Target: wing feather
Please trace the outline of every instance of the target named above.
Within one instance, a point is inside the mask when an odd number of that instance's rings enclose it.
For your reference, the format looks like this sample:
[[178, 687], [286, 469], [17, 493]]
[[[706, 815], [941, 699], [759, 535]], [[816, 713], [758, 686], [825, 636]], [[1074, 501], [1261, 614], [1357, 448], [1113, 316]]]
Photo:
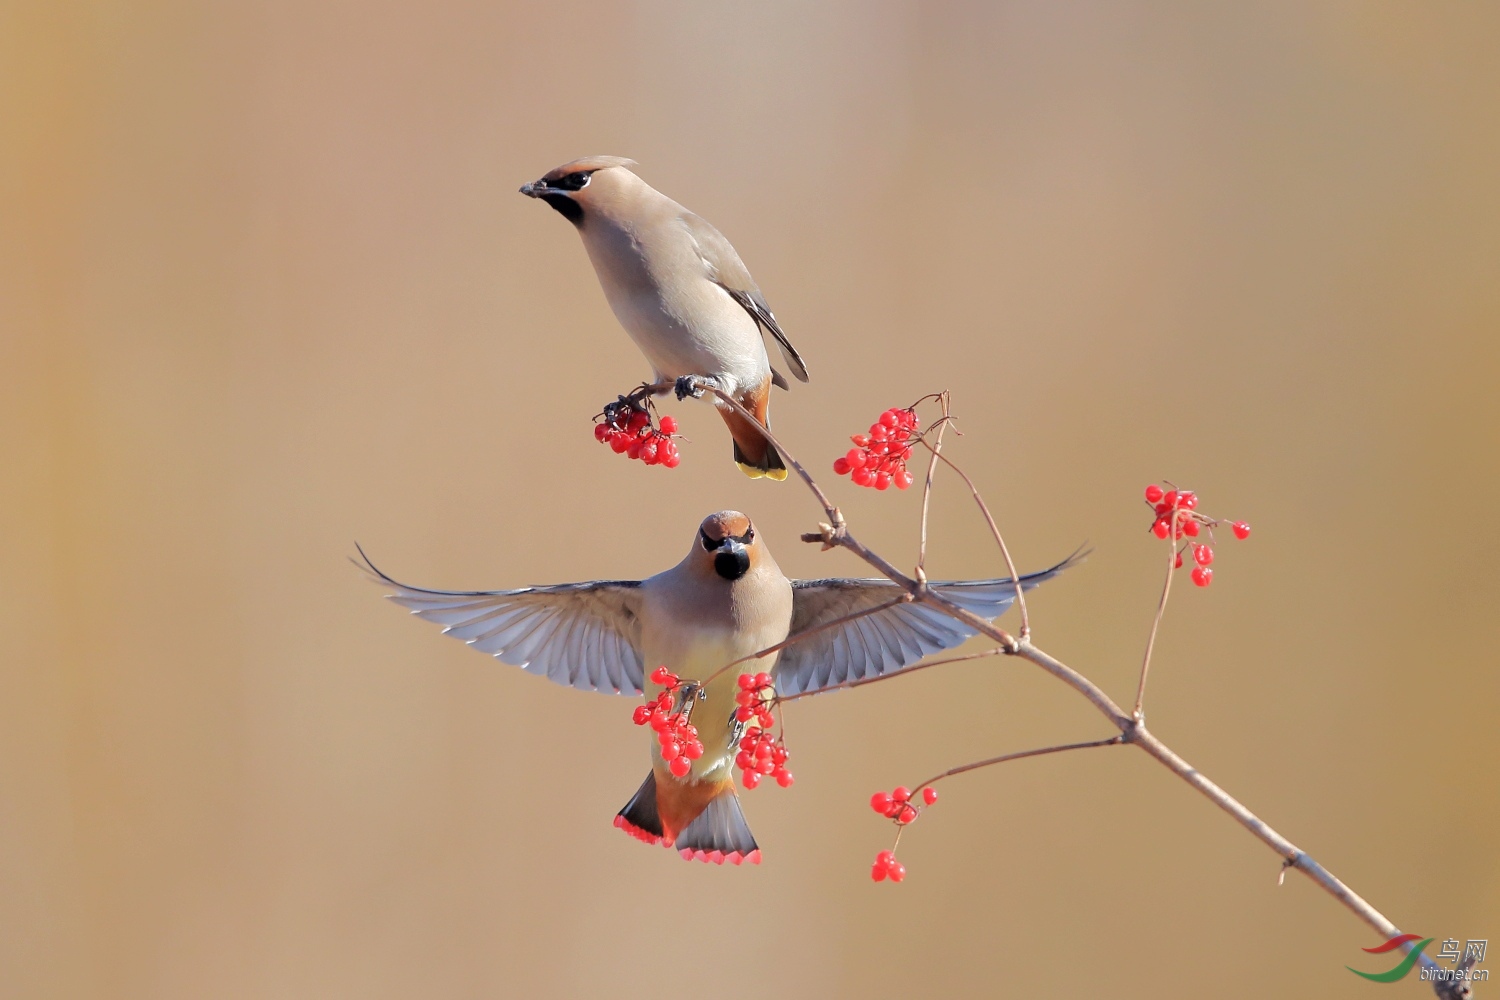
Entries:
[[809, 376], [805, 362], [787, 337], [745, 265], [732, 245], [715, 227], [694, 213], [684, 211], [680, 221], [692, 240], [711, 280], [724, 289], [756, 322], [763, 330], [771, 334], [788, 366], [799, 381], [808, 382]]
[[376, 581], [395, 590], [386, 596], [420, 617], [443, 626], [443, 632], [522, 670], [577, 688], [611, 693], [640, 694], [644, 685], [638, 614], [640, 599], [638, 581], [602, 581], [497, 591], [440, 591], [405, 585], [378, 570], [360, 549], [364, 567]]
[[[777, 689], [784, 694], [801, 694], [903, 669], [936, 652], [952, 648], [976, 634], [973, 628], [930, 606], [904, 602], [841, 624], [794, 643], [782, 651], [775, 669]], [[794, 581], [792, 636], [852, 614], [871, 610], [901, 594], [889, 579]], [[974, 581], [933, 582], [931, 588], [969, 611], [988, 620], [1001, 615], [1015, 600], [1014, 584], [1009, 578]], [[1082, 560], [1086, 553], [1080, 551], [1052, 568], [1021, 577], [1022, 588], [1029, 590]]]

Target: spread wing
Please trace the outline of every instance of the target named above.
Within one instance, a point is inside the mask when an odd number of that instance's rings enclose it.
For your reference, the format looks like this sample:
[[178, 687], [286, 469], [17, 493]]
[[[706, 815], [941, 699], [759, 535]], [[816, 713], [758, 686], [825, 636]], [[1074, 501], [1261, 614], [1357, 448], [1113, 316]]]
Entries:
[[639, 647], [639, 581], [601, 581], [496, 591], [450, 591], [423, 589], [400, 583], [376, 568], [360, 549], [365, 567], [377, 581], [396, 590], [387, 596], [416, 615], [444, 626], [443, 632], [501, 660], [564, 685], [607, 693], [641, 694], [643, 687], [643, 662]]
[[[972, 628], [934, 608], [916, 603], [902, 603], [823, 631], [783, 649], [775, 669], [776, 690], [782, 694], [798, 694], [896, 671], [914, 664], [926, 656], [956, 646], [977, 633]], [[793, 582], [793, 635], [857, 612], [870, 610], [901, 595], [897, 585], [885, 579], [834, 579]], [[984, 619], [994, 619], [1015, 601], [1014, 585], [1009, 578], [973, 581], [935, 582], [930, 585], [937, 592]], [[1055, 567], [1021, 577], [1023, 589], [1031, 589], [1080, 561], [1086, 553], [1077, 553]]]
[[745, 265], [729, 241], [712, 225], [693, 213], [684, 211], [681, 219], [697, 248], [699, 256], [708, 270], [710, 279], [722, 287], [775, 339], [786, 362], [797, 379], [807, 383], [809, 376], [805, 362], [786, 336]]

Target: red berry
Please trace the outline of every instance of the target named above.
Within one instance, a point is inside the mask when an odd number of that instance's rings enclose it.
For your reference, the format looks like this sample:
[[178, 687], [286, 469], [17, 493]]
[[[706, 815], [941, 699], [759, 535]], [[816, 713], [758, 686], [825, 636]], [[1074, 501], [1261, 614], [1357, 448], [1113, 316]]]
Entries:
[[668, 766], [671, 773], [675, 776], [681, 778], [686, 776], [691, 771], [691, 763], [686, 757], [679, 757], [670, 761]]
[[675, 741], [663, 734], [664, 738], [660, 750], [661, 756], [666, 760], [671, 761], [681, 756], [681, 746]]
[[610, 432], [609, 426], [604, 423], [595, 424], [594, 431], [596, 441], [601, 442], [605, 441]]
[[1181, 529], [1184, 534], [1190, 537], [1194, 537], [1198, 536], [1200, 530], [1198, 522], [1195, 518], [1184, 518], [1181, 524]]
[[1165, 505], [1168, 510], [1177, 504], [1179, 494], [1177, 490], [1172, 490], [1165, 493], [1162, 498], [1161, 502]]
[[1195, 584], [1200, 587], [1205, 587], [1209, 586], [1212, 580], [1213, 570], [1205, 566], [1198, 566], [1192, 572], [1192, 579]]
[[1183, 560], [1182, 553], [1178, 552], [1175, 557], [1174, 564], [1174, 568], [1181, 568], [1183, 565]]
[[736, 720], [742, 722], [747, 722], [756, 714], [749, 706], [742, 706], [736, 709], [735, 716]]
[[673, 450], [668, 453], [666, 457], [662, 459], [661, 464], [668, 468], [675, 468], [680, 462], [680, 457], [674, 448]]
[[887, 490], [891, 484], [892, 478], [887, 472], [878, 472], [875, 477], [875, 489], [882, 491]]
[[872, 880], [876, 882], [880, 882], [885, 880], [887, 876], [886, 868], [878, 862], [872, 865], [871, 874]]
[[888, 813], [892, 806], [892, 798], [888, 793], [882, 792], [877, 792], [870, 798], [870, 804], [873, 810], [879, 814], [884, 815]]
[[851, 468], [849, 463], [845, 457], [840, 457], [833, 462], [833, 470], [836, 475], [842, 476], [848, 474]]
[[859, 469], [864, 467], [866, 463], [866, 452], [861, 449], [855, 448], [849, 450], [844, 457], [846, 463], [852, 469]]
[[904, 786], [897, 786], [892, 793], [892, 799], [899, 801], [904, 802], [910, 799], [910, 790]]
[[906, 875], [906, 870], [904, 865], [898, 861], [893, 860], [888, 867], [887, 874], [890, 880], [897, 883], [903, 881]]
[[936, 789], [929, 786], [923, 789], [923, 800], [925, 804], [930, 806], [936, 802], [938, 798], [938, 793]]
[[898, 489], [904, 490], [910, 487], [914, 481], [914, 477], [905, 469], [901, 469], [894, 474], [893, 480]]
[[644, 463], [649, 465], [656, 464], [658, 457], [658, 447], [656, 443], [652, 441], [647, 441], [640, 447], [639, 457]]
[[1179, 507], [1190, 510], [1195, 509], [1199, 500], [1194, 493], [1190, 491], [1183, 491], [1180, 495], [1178, 503]]
[[674, 417], [668, 415], [662, 417], [660, 421], [660, 428], [663, 433], [668, 435], [675, 434], [678, 430], [679, 425]]
[[777, 769], [773, 774], [773, 776], [779, 786], [784, 788], [789, 787], [794, 783], [794, 778], [792, 774], [784, 769]]
[[610, 446], [613, 451], [618, 454], [625, 453], [630, 447], [631, 440], [627, 435], [621, 434], [616, 434], [610, 441]]
[[873, 473], [868, 469], [864, 468], [856, 468], [850, 477], [856, 485], [868, 487], [874, 483], [875, 477]]
[[762, 779], [762, 775], [757, 770], [745, 770], [742, 774], [742, 782], [745, 788], [750, 789], [756, 788]]
[[1153, 523], [1152, 531], [1159, 539], [1163, 539], [1167, 538], [1169, 531], [1168, 522], [1164, 519], [1160, 518]]
[[1145, 498], [1148, 503], [1155, 504], [1161, 501], [1164, 494], [1162, 489], [1155, 484], [1151, 484], [1145, 490]]
[[1208, 566], [1213, 562], [1214, 556], [1212, 549], [1209, 545], [1193, 545], [1193, 554], [1195, 562], [1201, 566]]
[[887, 411], [880, 416], [880, 424], [887, 428], [896, 426], [899, 421], [896, 410], [892, 409]]
[[1234, 522], [1232, 526], [1232, 530], [1236, 538], [1242, 540], [1248, 537], [1251, 531], [1251, 527], [1248, 523], [1240, 521], [1241, 522]]
[[902, 808], [896, 817], [898, 823], [903, 825], [912, 823], [917, 818], [918, 814], [916, 809], [908, 805]]
[[683, 756], [691, 760], [695, 760], [701, 758], [705, 749], [702, 743], [695, 739], [691, 742], [685, 745], [683, 749]]
[[765, 687], [771, 684], [772, 679], [768, 672], [762, 672], [755, 675], [754, 681], [757, 687]]
[[636, 726], [644, 725], [649, 721], [651, 712], [650, 708], [645, 705], [640, 705], [633, 711], [632, 720]]
[[860, 448], [866, 448], [870, 443], [869, 436], [856, 434], [851, 436], [851, 441]]

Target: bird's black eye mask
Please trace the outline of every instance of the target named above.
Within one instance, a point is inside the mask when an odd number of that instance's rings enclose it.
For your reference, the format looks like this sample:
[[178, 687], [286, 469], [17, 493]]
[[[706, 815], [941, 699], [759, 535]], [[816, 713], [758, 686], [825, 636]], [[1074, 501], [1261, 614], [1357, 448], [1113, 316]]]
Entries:
[[700, 527], [700, 540], [703, 547], [706, 551], [716, 551], [728, 541], [733, 540], [747, 546], [754, 540], [754, 530], [752, 526], [742, 536], [729, 536], [720, 540], [711, 539]]
[[573, 191], [579, 191], [588, 184], [591, 178], [592, 171], [577, 171], [547, 182], [548, 187], [556, 190]]

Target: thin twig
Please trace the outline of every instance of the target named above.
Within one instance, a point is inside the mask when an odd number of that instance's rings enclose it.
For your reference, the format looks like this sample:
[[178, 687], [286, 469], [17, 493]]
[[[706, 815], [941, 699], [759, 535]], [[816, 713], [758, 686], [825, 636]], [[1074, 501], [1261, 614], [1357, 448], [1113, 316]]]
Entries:
[[913, 794], [946, 778], [982, 768], [1014, 760], [1045, 755], [1072, 750], [1123, 744], [1126, 739], [1121, 733], [1111, 737], [1099, 740], [1059, 745], [1010, 753], [948, 769], [913, 787]]
[[938, 423], [938, 431], [935, 443], [929, 446], [931, 453], [923, 489], [920, 524], [919, 552], [916, 567], [916, 573], [919, 580], [925, 580], [925, 561], [928, 537], [928, 521], [931, 497], [936, 466], [941, 455], [942, 439], [948, 425], [949, 407], [949, 398], [946, 392], [939, 394], [939, 401], [942, 411], [942, 418]]
[[1168, 532], [1169, 552], [1163, 587], [1143, 656], [1133, 717], [1139, 722], [1144, 720], [1143, 703], [1148, 673], [1156, 639], [1168, 600], [1179, 553], [1177, 547], [1176, 531], [1178, 524], [1178, 500], [1174, 498]]
[[996, 522], [976, 485], [968, 475], [959, 466], [946, 456], [940, 456], [943, 462], [961, 478], [968, 487], [999, 548], [1011, 579], [1015, 585], [1016, 601], [1020, 621], [1018, 634], [1023, 640], [1030, 635], [1029, 615], [1021, 581], [1010, 553]]
[[790, 695], [777, 695], [777, 702], [787, 703], [816, 694], [821, 694], [837, 690], [854, 688], [882, 681], [904, 677], [933, 667], [1006, 654], [1003, 649], [996, 647], [974, 653], [919, 663], [881, 674], [864, 677]]

